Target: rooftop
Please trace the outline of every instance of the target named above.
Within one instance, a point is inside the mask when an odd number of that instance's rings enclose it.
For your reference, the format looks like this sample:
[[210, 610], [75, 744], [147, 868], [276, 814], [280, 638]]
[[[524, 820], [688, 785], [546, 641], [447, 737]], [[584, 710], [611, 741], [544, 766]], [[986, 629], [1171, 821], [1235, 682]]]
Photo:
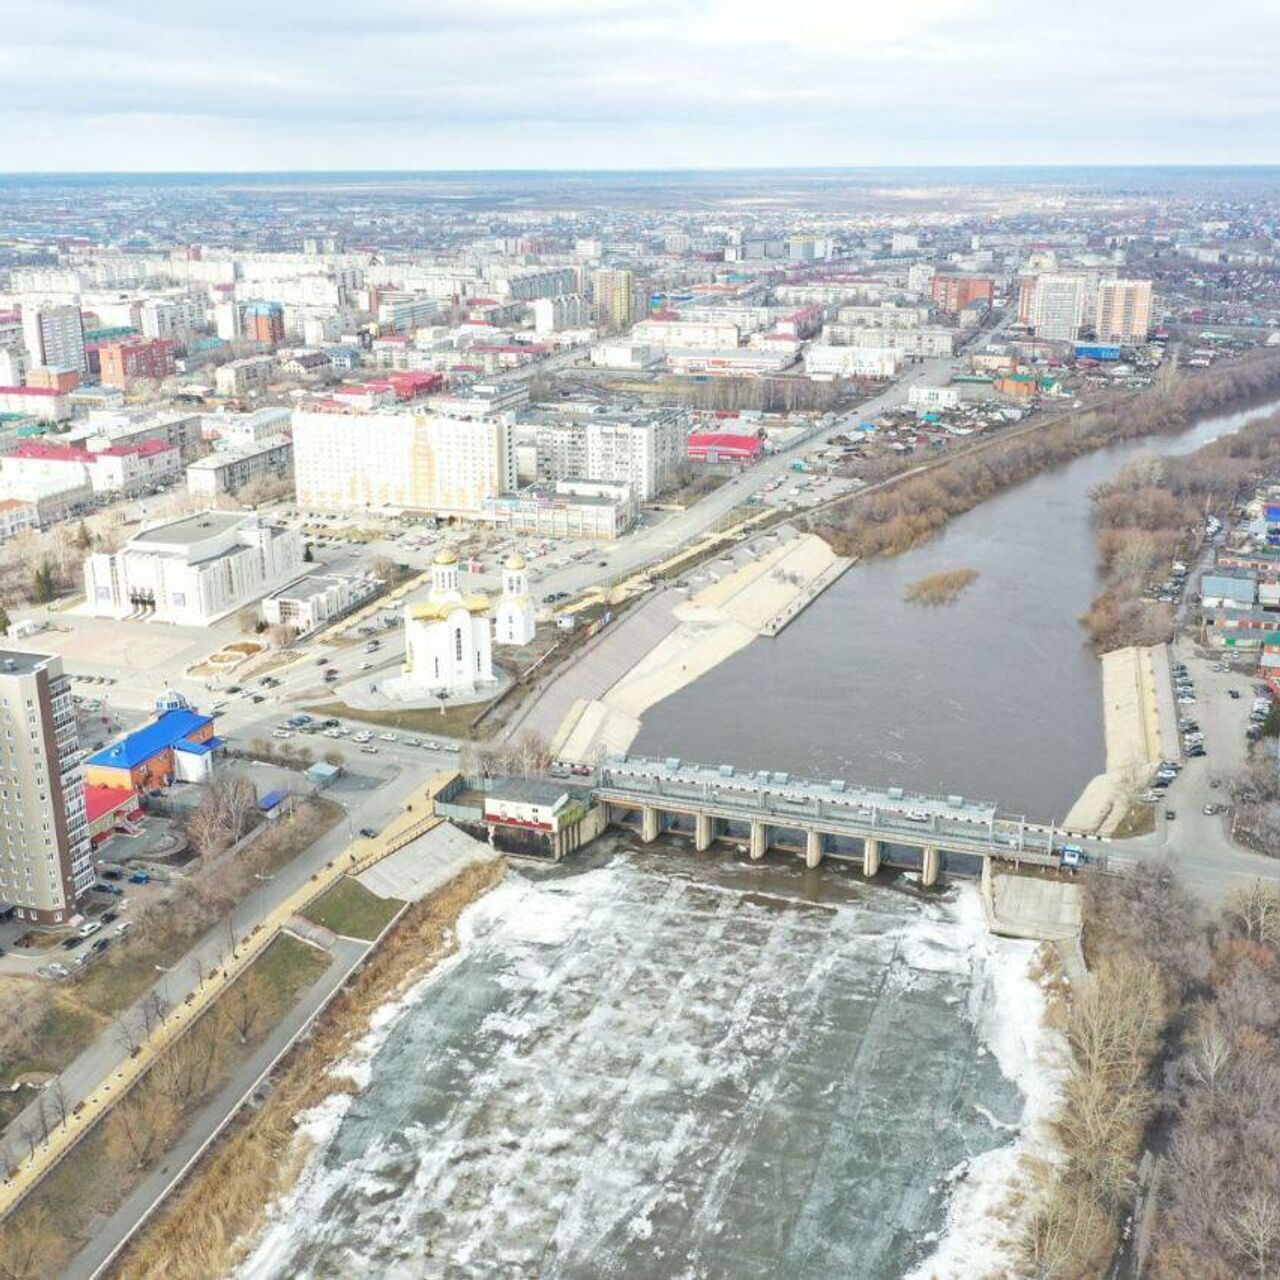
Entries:
[[132, 768], [184, 740], [194, 733], [212, 723], [211, 717], [188, 709], [176, 709], [162, 713], [156, 720], [89, 757], [87, 764], [110, 768]]
[[30, 674], [44, 667], [54, 659], [52, 655], [9, 649], [0, 649], [0, 675]]
[[239, 513], [207, 511], [173, 521], [139, 533], [130, 541], [164, 547], [177, 547], [233, 531], [244, 521], [245, 516]]

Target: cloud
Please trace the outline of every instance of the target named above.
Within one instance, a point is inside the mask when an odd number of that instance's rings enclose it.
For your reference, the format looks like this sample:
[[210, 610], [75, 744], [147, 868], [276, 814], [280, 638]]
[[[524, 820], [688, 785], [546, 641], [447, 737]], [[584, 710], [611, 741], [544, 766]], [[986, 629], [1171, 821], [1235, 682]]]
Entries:
[[1280, 122], [1280, 95], [1272, 70], [1280, 50], [1280, 8], [1268, 0], [1166, 1], [1155, 17], [1146, 4], [1084, 0], [1070, 6], [1034, 6], [1012, 0], [588, 0], [371, 0], [328, 8], [310, 0], [132, 1], [128, 6], [104, 6], [94, 0], [0, 0], [0, 123], [9, 169], [588, 167], [930, 163], [1273, 161]]

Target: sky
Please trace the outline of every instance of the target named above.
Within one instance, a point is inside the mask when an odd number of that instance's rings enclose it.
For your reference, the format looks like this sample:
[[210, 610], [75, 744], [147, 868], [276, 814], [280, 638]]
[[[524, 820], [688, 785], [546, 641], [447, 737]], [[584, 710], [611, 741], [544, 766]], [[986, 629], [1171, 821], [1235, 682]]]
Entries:
[[1017, 0], [537, 0], [0, 0], [0, 171], [787, 167], [819, 165], [1277, 163], [1280, 156], [1280, 0], [1081, 0], [1039, 3]]

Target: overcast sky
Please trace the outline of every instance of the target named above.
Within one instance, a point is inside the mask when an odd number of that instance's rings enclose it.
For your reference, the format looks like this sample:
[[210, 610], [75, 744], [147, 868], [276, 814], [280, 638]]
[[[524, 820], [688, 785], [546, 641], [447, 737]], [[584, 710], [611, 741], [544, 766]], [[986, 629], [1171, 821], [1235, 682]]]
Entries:
[[1271, 163], [1280, 161], [1280, 0], [767, 0], [139, 0], [0, 0], [0, 170], [611, 168], [959, 163]]

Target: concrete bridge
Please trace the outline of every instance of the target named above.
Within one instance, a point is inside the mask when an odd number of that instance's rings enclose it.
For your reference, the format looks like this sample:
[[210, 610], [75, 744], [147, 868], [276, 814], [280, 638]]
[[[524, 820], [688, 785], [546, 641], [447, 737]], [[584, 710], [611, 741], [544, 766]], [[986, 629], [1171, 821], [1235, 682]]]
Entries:
[[874, 876], [882, 864], [919, 869], [923, 885], [934, 885], [941, 871], [964, 875], [979, 875], [989, 859], [1057, 867], [1068, 836], [1050, 826], [998, 814], [995, 805], [907, 792], [899, 788], [873, 789], [835, 780], [827, 782], [795, 779], [784, 773], [742, 771], [727, 765], [707, 767], [671, 758], [662, 760], [613, 755], [600, 763], [594, 788], [596, 800], [607, 807], [611, 824], [634, 828], [647, 843], [665, 832], [689, 835], [700, 852], [719, 839], [744, 844], [753, 860], [760, 860], [771, 847], [803, 854], [808, 867], [817, 867], [825, 857], [860, 861], [865, 875]]

